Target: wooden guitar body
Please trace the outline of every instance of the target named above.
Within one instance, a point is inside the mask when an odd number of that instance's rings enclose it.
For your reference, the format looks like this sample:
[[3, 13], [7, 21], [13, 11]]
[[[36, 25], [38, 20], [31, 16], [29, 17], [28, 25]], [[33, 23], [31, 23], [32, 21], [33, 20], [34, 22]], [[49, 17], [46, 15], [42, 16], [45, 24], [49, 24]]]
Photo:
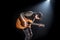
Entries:
[[[16, 23], [16, 28], [24, 30], [22, 29], [24, 29], [28, 27], [29, 26], [28, 22], [32, 23], [33, 21], [29, 19], [25, 18], [24, 18], [27, 24], [25, 24], [27, 26], [24, 26], [24, 23], [23, 21], [22, 23], [18, 17]], [[23, 25], [22, 26], [22, 24], [23, 24]]]

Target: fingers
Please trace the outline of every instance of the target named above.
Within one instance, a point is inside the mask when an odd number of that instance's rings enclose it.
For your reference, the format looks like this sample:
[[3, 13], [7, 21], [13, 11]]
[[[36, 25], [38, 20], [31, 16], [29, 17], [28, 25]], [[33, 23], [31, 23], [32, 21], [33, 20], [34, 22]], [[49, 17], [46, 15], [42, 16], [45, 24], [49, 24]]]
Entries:
[[45, 25], [44, 24], [40, 24], [39, 27], [45, 27]]

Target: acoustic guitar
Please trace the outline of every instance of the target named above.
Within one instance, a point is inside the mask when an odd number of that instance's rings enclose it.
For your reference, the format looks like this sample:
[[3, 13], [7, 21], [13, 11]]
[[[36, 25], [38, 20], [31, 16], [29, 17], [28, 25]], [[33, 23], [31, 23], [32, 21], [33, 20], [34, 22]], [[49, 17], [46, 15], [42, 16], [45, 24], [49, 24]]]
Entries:
[[[22, 29], [24, 29], [28, 27], [31, 28], [31, 25], [38, 25], [40, 28], [41, 26], [44, 27], [45, 25], [44, 24], [40, 24], [34, 23], [35, 19], [35, 18], [32, 20], [25, 18], [24, 17], [25, 21], [26, 22], [21, 22], [18, 17], [16, 23], [16, 28], [24, 30]], [[22, 25], [23, 23], [24, 25]], [[24, 24], [24, 23], [25, 23], [26, 24]]]

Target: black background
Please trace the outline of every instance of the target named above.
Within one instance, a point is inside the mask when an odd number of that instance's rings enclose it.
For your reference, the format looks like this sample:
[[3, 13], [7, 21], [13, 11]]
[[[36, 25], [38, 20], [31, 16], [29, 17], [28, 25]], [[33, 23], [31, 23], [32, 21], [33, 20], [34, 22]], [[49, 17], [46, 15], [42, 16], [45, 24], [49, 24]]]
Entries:
[[[23, 11], [25, 11], [24, 9], [30, 6], [34, 5], [40, 2], [42, 2], [42, 0], [20, 0], [18, 3], [17, 1], [13, 1], [13, 2], [12, 1], [11, 2], [9, 1], [9, 2], [3, 3], [4, 5], [2, 9], [4, 10], [3, 12], [5, 12], [3, 13], [4, 15], [3, 15], [3, 18], [2, 18], [4, 22], [5, 25], [3, 25], [4, 27], [2, 28], [2, 32], [3, 34], [2, 35], [3, 35], [3, 38], [8, 39], [8, 40], [11, 39], [12, 40], [12, 39], [15, 40], [16, 39], [16, 40], [23, 40], [24, 36], [23, 32], [21, 31], [23, 33], [19, 34], [19, 32], [16, 33], [16, 31], [17, 29], [15, 28], [15, 24], [14, 23], [15, 23], [16, 19], [19, 16], [15, 14], [18, 12], [18, 14]], [[59, 28], [58, 28], [59, 26], [58, 26], [59, 24], [58, 24], [59, 20], [58, 20], [59, 19], [59, 12], [58, 9], [60, 9], [57, 7], [58, 5], [55, 3], [55, 8], [54, 8], [54, 20], [52, 24], [52, 28], [50, 29], [49, 33], [45, 36], [41, 38], [39, 38], [39, 37], [34, 40], [43, 40], [44, 39], [44, 40], [49, 40], [49, 39], [57, 39], [58, 36], [59, 34]], [[16, 17], [14, 15], [16, 15]], [[7, 25], [5, 26], [5, 25]], [[3, 30], [3, 29], [5, 29]], [[14, 17], [15, 17], [15, 18]], [[23, 35], [22, 35], [23, 34]], [[5, 38], [6, 37], [6, 38]]]

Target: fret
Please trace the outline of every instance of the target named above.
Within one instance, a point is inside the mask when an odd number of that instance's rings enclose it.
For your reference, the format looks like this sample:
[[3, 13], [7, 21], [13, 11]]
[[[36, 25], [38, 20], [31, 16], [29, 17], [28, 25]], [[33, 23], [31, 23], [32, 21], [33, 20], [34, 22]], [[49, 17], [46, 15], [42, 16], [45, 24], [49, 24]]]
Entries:
[[30, 23], [33, 25], [38, 25], [40, 24], [34, 23]]

